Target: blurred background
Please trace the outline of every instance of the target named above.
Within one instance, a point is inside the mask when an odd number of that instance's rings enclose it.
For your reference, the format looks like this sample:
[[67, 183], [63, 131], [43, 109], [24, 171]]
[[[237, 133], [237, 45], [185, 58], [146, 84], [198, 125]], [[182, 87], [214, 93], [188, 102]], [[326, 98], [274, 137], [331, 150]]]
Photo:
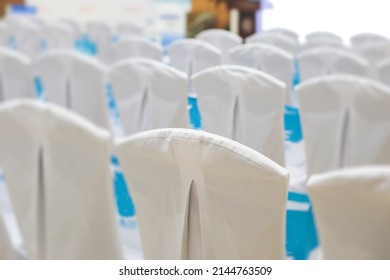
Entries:
[[364, 31], [374, 31], [383, 35], [388, 35], [387, 26], [383, 24], [387, 17], [387, 2], [379, 0], [364, 1], [344, 0], [297, 0], [293, 1], [285, 0], [265, 0], [261, 1], [239, 0], [114, 0], [107, 1], [103, 0], [0, 0], [0, 16], [16, 15], [21, 16], [37, 16], [44, 19], [51, 20], [62, 18], [73, 18], [83, 23], [93, 20], [103, 20], [113, 25], [124, 20], [132, 20], [146, 26], [150, 36], [173, 36], [183, 37], [187, 35], [191, 36], [205, 28], [216, 27], [230, 29], [238, 33], [238, 28], [234, 26], [237, 10], [250, 10], [249, 15], [253, 12], [255, 30], [249, 30], [249, 33], [279, 27], [287, 27], [297, 32], [302, 36], [313, 31], [324, 30], [336, 33], [347, 39], [352, 35]]

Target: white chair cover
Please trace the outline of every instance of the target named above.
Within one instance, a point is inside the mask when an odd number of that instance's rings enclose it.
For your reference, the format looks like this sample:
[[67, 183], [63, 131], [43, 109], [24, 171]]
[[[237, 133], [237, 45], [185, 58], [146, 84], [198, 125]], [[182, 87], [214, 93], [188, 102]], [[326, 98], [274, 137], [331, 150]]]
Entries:
[[207, 68], [219, 65], [221, 64], [222, 54], [220, 50], [212, 45], [206, 42], [200, 40], [194, 39], [185, 39], [174, 42], [168, 49], [168, 54], [170, 58], [171, 65], [176, 68], [186, 73], [190, 76]]
[[189, 125], [187, 109], [187, 91], [188, 89], [187, 76], [181, 72], [160, 62], [144, 59], [134, 59], [121, 62], [113, 66], [109, 72], [109, 81], [112, 86], [114, 95], [116, 99], [123, 129], [126, 135], [133, 134], [144, 130], [173, 127], [182, 128], [187, 128]]
[[305, 36], [306, 42], [314, 41], [318, 40], [322, 40], [333, 41], [338, 42], [342, 44], [343, 43], [343, 39], [339, 36], [333, 33], [325, 31], [318, 31], [309, 33]]
[[163, 51], [162, 47], [146, 39], [138, 37], [129, 37], [122, 39], [117, 42], [113, 45], [113, 52], [116, 62], [123, 60], [133, 58], [145, 58], [154, 60], [159, 61], [163, 61]]
[[82, 115], [97, 125], [103, 128], [109, 128], [109, 116], [107, 108], [106, 90], [107, 84], [107, 68], [97, 60], [80, 54], [79, 56], [75, 54], [72, 58], [71, 70], [69, 74], [71, 101], [71, 110], [76, 112]]
[[367, 44], [376, 43], [380, 43], [380, 42], [384, 43], [389, 42], [389, 39], [386, 37], [382, 35], [374, 33], [366, 32], [367, 33], [362, 33], [356, 34], [353, 36], [350, 39], [352, 47], [357, 48], [363, 46]]
[[96, 21], [91, 21], [86, 24], [86, 30], [88, 37], [96, 46], [97, 57], [103, 62], [108, 64], [112, 63], [113, 59], [112, 48], [112, 32], [110, 26], [104, 22]]
[[5, 225], [2, 216], [0, 212], [0, 260], [7, 260], [12, 259], [13, 256], [12, 249], [11, 239], [10, 239]]
[[354, 49], [355, 51], [366, 59], [371, 63], [374, 64], [389, 57], [390, 57], [390, 42], [373, 42], [375, 43], [366, 44], [362, 46], [358, 47]]
[[286, 103], [289, 104], [291, 103], [290, 89], [292, 89], [293, 77], [295, 71], [294, 62], [294, 57], [289, 53], [275, 46], [259, 43], [253, 44], [249, 43], [232, 49], [229, 53], [229, 60], [230, 64], [250, 67], [264, 72], [282, 81], [287, 85], [288, 93], [286, 96]]
[[17, 52], [8, 49], [4, 49], [0, 48], [0, 102], [2, 101], [21, 98], [34, 98], [34, 88], [33, 81], [31, 73], [31, 62], [29, 58]]
[[317, 39], [319, 40], [313, 39], [301, 46], [300, 51], [303, 52], [314, 49], [326, 47], [327, 48], [334, 48], [338, 49], [347, 50], [347, 47], [340, 42], [339, 41], [324, 39]]
[[72, 27], [64, 23], [59, 22], [47, 23], [44, 31], [46, 39], [47, 47], [50, 50], [61, 49], [65, 49], [70, 50], [74, 49], [76, 40], [77, 40], [78, 36], [74, 31]]
[[270, 33], [280, 34], [287, 37], [288, 37], [293, 40], [297, 42], [299, 42], [299, 34], [294, 31], [291, 30], [286, 28], [271, 28], [273, 29], [269, 29], [265, 32]]
[[70, 18], [63, 18], [59, 19], [59, 22], [66, 25], [72, 29], [74, 35], [79, 39], [82, 35], [83, 31], [81, 25], [77, 20]]
[[129, 138], [119, 144], [116, 149], [136, 206], [142, 241], [146, 259], [284, 259], [286, 197], [289, 177], [287, 171], [264, 156], [245, 146], [225, 138], [201, 131], [178, 129], [164, 129], [145, 132]]
[[378, 73], [378, 77], [379, 81], [389, 86], [390, 86], [390, 57], [389, 57], [377, 63], [377, 68], [376, 72]]
[[72, 110], [82, 115], [100, 127], [109, 128], [108, 115], [106, 105], [106, 69], [102, 64], [93, 59], [73, 51], [53, 51], [40, 57], [34, 64], [34, 74], [41, 79], [45, 96], [48, 101]]
[[296, 90], [299, 100], [301, 118], [306, 155], [307, 171], [309, 175], [320, 173], [348, 166], [374, 164], [390, 164], [390, 128], [387, 123], [390, 116], [388, 108], [390, 101], [390, 89], [368, 79], [359, 78], [355, 76], [335, 75], [336, 76], [320, 77], [306, 82], [298, 86]]
[[145, 36], [145, 28], [141, 25], [135, 22], [128, 21], [126, 22], [120, 22], [116, 27], [118, 36], [121, 38], [124, 38], [130, 36], [137, 36], [141, 37]]
[[9, 47], [9, 37], [8, 30], [7, 26], [3, 23], [0, 22], [0, 47]]
[[351, 52], [344, 50], [332, 48], [318, 48], [306, 51], [298, 55], [298, 59], [300, 78], [301, 82], [318, 76], [338, 74], [347, 74], [359, 76], [369, 76], [369, 65], [367, 61], [361, 57]]
[[201, 114], [203, 127], [206, 131], [223, 136], [244, 144], [261, 153], [278, 163], [284, 165], [284, 107], [286, 95], [286, 87], [284, 83], [264, 73], [254, 69], [240, 66], [217, 66], [203, 71], [195, 75], [192, 80], [194, 89], [198, 96], [199, 109]]
[[23, 20], [15, 22], [11, 25], [12, 29], [10, 31], [14, 36], [16, 44], [16, 49], [25, 55], [33, 59], [40, 55], [42, 52], [42, 44], [43, 36], [42, 29], [36, 24], [31, 21]]
[[221, 29], [211, 29], [200, 32], [196, 37], [197, 39], [208, 42], [218, 48], [224, 53], [228, 52], [230, 49], [239, 45], [242, 44], [243, 40], [241, 37], [229, 31]]
[[47, 105], [38, 101], [20, 100], [3, 105], [0, 109], [0, 131], [5, 132], [0, 139], [0, 165], [3, 169], [10, 196], [29, 259], [116, 259], [121, 257], [116, 226], [115, 211], [109, 162], [110, 152], [110, 138], [107, 132], [99, 129], [83, 119], [53, 104]]
[[272, 33], [256, 33], [246, 38], [246, 43], [260, 43], [269, 44], [280, 48], [290, 53], [290, 54], [294, 54], [298, 51], [299, 47], [299, 43], [290, 38], [280, 34]]
[[372, 166], [341, 170], [313, 176], [308, 183], [308, 191], [313, 204], [316, 221], [323, 253], [325, 259], [362, 259], [367, 260], [390, 259], [390, 246], [388, 239], [390, 232], [390, 167]]

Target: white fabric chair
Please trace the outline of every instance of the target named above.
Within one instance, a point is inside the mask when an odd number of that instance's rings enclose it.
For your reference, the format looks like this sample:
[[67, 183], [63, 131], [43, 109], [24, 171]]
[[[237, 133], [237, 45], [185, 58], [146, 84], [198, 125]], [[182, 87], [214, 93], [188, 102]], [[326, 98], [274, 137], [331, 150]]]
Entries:
[[78, 37], [78, 35], [74, 32], [73, 28], [68, 25], [64, 23], [58, 22], [53, 22], [47, 24], [44, 31], [44, 36], [46, 37], [46, 41], [48, 50], [64, 49], [71, 50], [75, 47], [75, 43]]
[[0, 260], [7, 260], [12, 259], [13, 256], [12, 249], [11, 239], [10, 239], [4, 222], [2, 216], [0, 212]]
[[390, 57], [390, 42], [375, 42], [377, 43], [372, 43], [364, 45], [360, 47], [355, 48], [355, 51], [372, 63], [376, 63], [386, 58]]
[[243, 43], [243, 39], [239, 36], [229, 31], [224, 30], [220, 29], [208, 29], [210, 30], [203, 31], [199, 33], [196, 37], [198, 39], [204, 41], [213, 45], [221, 50], [223, 54], [225, 54], [231, 49]]
[[225, 138], [200, 131], [181, 129], [165, 129], [145, 132], [133, 136], [119, 143], [115, 150], [118, 155], [136, 205], [142, 241], [146, 259], [284, 259], [286, 199], [289, 175], [286, 170], [264, 156], [245, 146]]
[[111, 144], [109, 134], [76, 115], [53, 104], [48, 105], [38, 101], [19, 100], [2, 105], [0, 109], [0, 131], [5, 132], [0, 139], [0, 165], [3, 169], [11, 200], [23, 239], [28, 259], [121, 259], [117, 231], [109, 161]]
[[106, 104], [106, 78], [107, 70], [100, 62], [92, 58], [85, 56], [74, 51], [59, 51], [52, 51], [42, 56], [33, 63], [33, 67], [34, 75], [40, 78], [45, 96], [48, 101], [72, 110], [82, 115], [100, 127], [109, 128], [108, 115]]
[[282, 81], [287, 85], [288, 93], [286, 96], [286, 103], [291, 105], [291, 97], [289, 93], [292, 88], [292, 81], [295, 70], [294, 63], [294, 57], [289, 53], [275, 46], [259, 43], [253, 44], [249, 43], [232, 49], [229, 53], [229, 60], [230, 64], [250, 67], [264, 72]]
[[142, 37], [145, 36], [145, 28], [141, 25], [135, 22], [128, 21], [126, 22], [120, 22], [116, 27], [117, 33], [119, 37], [119, 38], [123, 38], [131, 36], [131, 37], [136, 36]]
[[155, 60], [161, 62], [163, 59], [163, 51], [162, 47], [146, 39], [138, 37], [129, 37], [122, 39], [117, 42], [113, 44], [113, 54], [116, 62], [127, 59], [136, 58], [143, 58]]
[[351, 46], [355, 48], [357, 48], [365, 45], [367, 44], [384, 42], [383, 43], [389, 42], [389, 39], [386, 37], [382, 35], [374, 33], [367, 32], [365, 33], [361, 33], [353, 35], [350, 40], [351, 42]]
[[340, 42], [338, 41], [325, 39], [320, 39], [316, 40], [314, 39], [306, 43], [300, 47], [300, 52], [304, 52], [310, 50], [318, 48], [322, 48], [324, 47], [329, 48], [333, 48], [345, 50], [347, 51], [348, 50], [347, 47]]
[[8, 30], [7, 26], [3, 23], [0, 22], [0, 47], [4, 47], [5, 48], [9, 47], [9, 37]]
[[332, 48], [318, 48], [303, 52], [297, 56], [301, 82], [318, 76], [338, 74], [347, 74], [359, 76], [369, 76], [369, 65], [367, 61], [361, 57], [351, 52], [344, 50]]
[[208, 43], [200, 40], [194, 39], [184, 39], [175, 42], [169, 46], [168, 50], [168, 54], [170, 58], [171, 65], [176, 68], [186, 73], [190, 76], [207, 68], [219, 65], [221, 64], [222, 53], [219, 49]]
[[110, 26], [104, 22], [96, 21], [91, 21], [86, 24], [86, 31], [89, 39], [96, 47], [96, 54], [99, 59], [104, 63], [110, 64], [113, 60], [112, 47], [112, 32]]
[[81, 25], [77, 20], [70, 18], [63, 18], [59, 19], [59, 22], [66, 25], [72, 29], [73, 33], [76, 37], [78, 39], [82, 36], [83, 32], [82, 26]]
[[286, 95], [286, 88], [285, 84], [277, 79], [257, 70], [240, 66], [217, 66], [203, 71], [195, 75], [192, 80], [194, 89], [198, 96], [198, 102], [203, 126], [206, 131], [220, 135], [244, 144], [261, 153], [278, 163], [284, 165], [284, 107]]
[[114, 96], [115, 96], [120, 115], [123, 130], [126, 135], [134, 134], [141, 131], [160, 128], [168, 128], [172, 127], [183, 128], [189, 127], [187, 107], [187, 94], [188, 86], [186, 74], [164, 64], [156, 61], [144, 59], [133, 59], [118, 63], [111, 68], [109, 72], [109, 81], [112, 86]]
[[246, 38], [246, 43], [260, 43], [269, 44], [280, 48], [293, 55], [298, 51], [299, 47], [299, 43], [290, 38], [280, 34], [272, 33], [257, 33], [250, 36]]
[[378, 77], [379, 81], [387, 85], [388, 86], [390, 86], [390, 57], [385, 59], [384, 60], [377, 63], [377, 68], [376, 72], [378, 73]]
[[16, 20], [9, 23], [10, 32], [13, 36], [15, 41], [15, 45], [16, 49], [25, 55], [32, 59], [34, 59], [39, 56], [42, 52], [42, 44], [43, 36], [42, 29], [38, 25], [31, 21], [27, 20]]
[[284, 36], [288, 37], [293, 40], [297, 42], [299, 42], [299, 34], [294, 31], [291, 30], [286, 28], [272, 28], [267, 30], [266, 33], [271, 33], [280, 34]]
[[9, 49], [4, 49], [0, 48], [0, 102], [2, 101], [21, 98], [34, 98], [34, 86], [32, 77], [31, 72], [31, 62], [29, 58], [23, 55], [18, 52], [13, 51]]
[[308, 175], [316, 174], [340, 168], [352, 166], [374, 164], [390, 164], [390, 129], [388, 122], [390, 115], [388, 108], [390, 104], [390, 89], [374, 81], [354, 76], [334, 75], [310, 80], [298, 86], [296, 90], [299, 100], [301, 118], [306, 155], [307, 169]]
[[331, 32], [323, 31], [318, 31], [309, 33], [305, 36], [306, 42], [314, 41], [318, 40], [322, 40], [333, 41], [338, 42], [342, 44], [343, 43], [343, 39], [338, 35]]
[[388, 240], [390, 233], [390, 168], [386, 166], [372, 166], [340, 170], [314, 176], [308, 181], [308, 191], [312, 202], [324, 258], [337, 260], [344, 259], [358, 259], [369, 260], [390, 259], [390, 246]]

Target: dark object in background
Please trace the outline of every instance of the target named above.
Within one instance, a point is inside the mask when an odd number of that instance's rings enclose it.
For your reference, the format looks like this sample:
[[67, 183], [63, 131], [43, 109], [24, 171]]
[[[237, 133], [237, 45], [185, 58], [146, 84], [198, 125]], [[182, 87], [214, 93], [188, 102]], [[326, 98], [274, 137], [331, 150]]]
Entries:
[[239, 34], [243, 39], [255, 33], [256, 31], [256, 15], [257, 11], [261, 8], [260, 0], [229, 0], [228, 3], [230, 9], [237, 9], [239, 12], [239, 17], [238, 26], [237, 30], [239, 30]]

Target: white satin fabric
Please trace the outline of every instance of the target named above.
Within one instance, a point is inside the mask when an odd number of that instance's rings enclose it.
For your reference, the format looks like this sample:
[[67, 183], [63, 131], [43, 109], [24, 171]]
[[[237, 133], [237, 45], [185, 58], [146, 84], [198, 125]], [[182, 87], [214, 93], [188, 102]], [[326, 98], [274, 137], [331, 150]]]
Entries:
[[[292, 89], [294, 70], [295, 72], [294, 63], [294, 57], [289, 53], [275, 46], [259, 43], [249, 43], [232, 49], [229, 53], [229, 62], [233, 65], [239, 65], [254, 68], [270, 75], [284, 82], [288, 89]], [[286, 103], [291, 104], [290, 90], [286, 96], [286, 97]]]
[[241, 144], [219, 136], [200, 131], [181, 129], [164, 129], [140, 133], [122, 141], [115, 147], [136, 205], [142, 241], [146, 259], [284, 259], [286, 201], [289, 176], [286, 170], [261, 154]]
[[194, 89], [198, 96], [198, 101], [203, 127], [206, 131], [220, 135], [244, 144], [265, 155], [279, 164], [284, 165], [284, 107], [286, 95], [286, 88], [285, 84], [277, 79], [257, 70], [246, 67], [238, 66], [217, 66], [203, 71], [195, 75], [192, 80]]
[[369, 260], [390, 259], [390, 244], [387, 239], [390, 234], [390, 168], [386, 166], [371, 166], [340, 170], [313, 176], [308, 183], [308, 191], [313, 207], [324, 259], [349, 260], [356, 259]]
[[111, 150], [109, 134], [81, 117], [53, 104], [48, 105], [38, 101], [19, 100], [5, 104], [0, 107], [0, 131], [4, 132], [0, 140], [0, 165], [3, 170], [10, 197], [26, 250], [28, 259], [116, 259], [121, 258], [117, 233], [114, 201], [109, 162]]
[[300, 78], [301, 82], [320, 76], [339, 74], [349, 74], [363, 77], [369, 75], [369, 64], [365, 59], [347, 50], [323, 47], [310, 50], [301, 53], [297, 56], [299, 67]]
[[106, 67], [96, 60], [87, 56], [71, 51], [63, 51], [59, 50], [50, 52], [42, 56], [33, 63], [33, 71], [35, 76], [41, 79], [44, 94], [48, 101], [72, 110], [82, 115], [104, 129], [109, 127], [108, 116], [106, 102], [106, 78], [107, 72]]
[[161, 46], [146, 39], [141, 37], [136, 37], [128, 37], [121, 39], [117, 42], [113, 44], [113, 52], [114, 58], [116, 62], [127, 59], [134, 58], [143, 58], [155, 60], [161, 62], [163, 59], [163, 50]]
[[301, 118], [306, 155], [307, 169], [309, 175], [320, 173], [340, 168], [352, 166], [374, 164], [390, 164], [390, 127], [388, 123], [390, 116], [390, 89], [372, 80], [344, 75], [334, 75], [336, 76], [322, 77], [311, 80], [298, 86], [296, 90], [299, 100]]
[[144, 59], [132, 59], [117, 63], [109, 70], [109, 81], [112, 87], [119, 111], [123, 129], [126, 135], [128, 135], [138, 132], [151, 129], [175, 127], [180, 128], [185, 128], [189, 127], [187, 107], [188, 83], [186, 74], [162, 63], [156, 61]]
[[173, 43], [168, 49], [168, 54], [170, 58], [171, 65], [177, 69], [188, 74], [190, 76], [199, 72], [207, 68], [215, 66], [220, 65], [222, 61], [222, 54], [221, 50], [210, 44], [201, 40], [195, 39], [183, 39]]
[[18, 52], [13, 51], [9, 49], [0, 48], [0, 102], [13, 99], [24, 98], [31, 98], [35, 97], [33, 80], [31, 73], [31, 60], [27, 57]]

